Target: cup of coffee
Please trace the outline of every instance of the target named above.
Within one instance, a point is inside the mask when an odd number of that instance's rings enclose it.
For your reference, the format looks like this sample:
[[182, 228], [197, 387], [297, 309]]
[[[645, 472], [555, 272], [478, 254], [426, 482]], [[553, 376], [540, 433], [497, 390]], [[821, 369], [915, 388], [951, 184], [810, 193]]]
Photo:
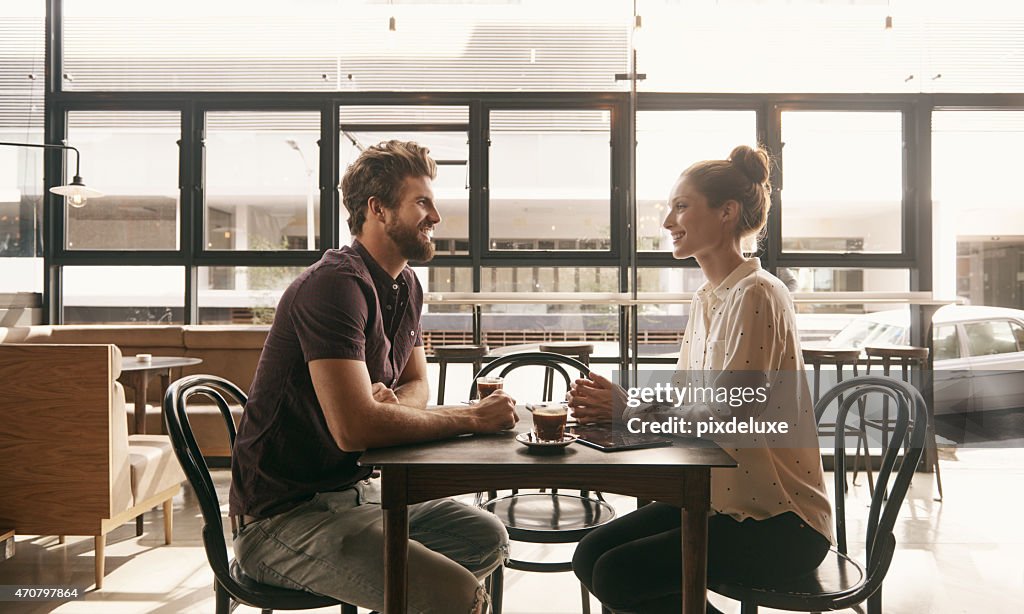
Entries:
[[533, 429], [536, 439], [541, 442], [561, 442], [564, 438], [568, 409], [560, 403], [546, 403], [532, 406], [533, 424]]
[[477, 379], [477, 384], [478, 398], [482, 400], [494, 392], [503, 388], [503, 378], [499, 377], [481, 377]]

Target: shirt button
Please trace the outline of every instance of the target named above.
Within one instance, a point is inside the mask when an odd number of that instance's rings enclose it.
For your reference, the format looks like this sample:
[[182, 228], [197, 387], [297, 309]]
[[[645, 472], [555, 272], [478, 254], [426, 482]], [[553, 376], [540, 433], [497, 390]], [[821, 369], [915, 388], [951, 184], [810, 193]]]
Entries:
[[398, 290], [399, 286], [397, 284], [393, 284], [392, 289], [394, 290]]
[[386, 309], [390, 311], [392, 308], [392, 306], [387, 304]]
[[414, 337], [416, 333], [414, 332], [416, 331], [410, 331], [410, 336], [413, 336]]

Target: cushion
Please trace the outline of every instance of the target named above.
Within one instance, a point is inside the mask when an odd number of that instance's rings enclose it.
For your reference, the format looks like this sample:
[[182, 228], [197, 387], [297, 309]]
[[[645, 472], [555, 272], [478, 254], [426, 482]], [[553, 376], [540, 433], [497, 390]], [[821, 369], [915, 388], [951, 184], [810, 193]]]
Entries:
[[146, 435], [129, 435], [129, 460], [131, 468], [131, 484], [134, 501], [136, 505], [162, 491], [182, 483], [186, 479], [174, 453], [169, 437], [165, 435]]

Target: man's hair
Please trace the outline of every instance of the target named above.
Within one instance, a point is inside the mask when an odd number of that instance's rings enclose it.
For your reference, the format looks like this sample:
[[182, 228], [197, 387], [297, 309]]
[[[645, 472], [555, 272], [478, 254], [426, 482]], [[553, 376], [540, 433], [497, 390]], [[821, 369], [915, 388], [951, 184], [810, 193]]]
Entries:
[[428, 176], [432, 179], [436, 178], [437, 166], [429, 154], [429, 149], [411, 141], [390, 140], [367, 148], [347, 169], [341, 183], [343, 202], [349, 213], [348, 224], [352, 236], [360, 235], [367, 213], [368, 201], [372, 196], [380, 199], [384, 207], [391, 209], [397, 207], [401, 196], [400, 192], [404, 178]]

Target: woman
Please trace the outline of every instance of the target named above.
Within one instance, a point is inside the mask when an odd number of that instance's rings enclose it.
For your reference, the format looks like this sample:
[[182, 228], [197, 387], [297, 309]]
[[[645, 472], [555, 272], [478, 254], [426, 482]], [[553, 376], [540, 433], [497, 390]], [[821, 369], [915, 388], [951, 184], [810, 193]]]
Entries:
[[[715, 439], [738, 462], [735, 469], [712, 469], [708, 575], [712, 580], [739, 579], [749, 582], [798, 575], [817, 568], [832, 543], [831, 510], [824, 484], [812, 402], [805, 381], [792, 304], [785, 284], [761, 268], [757, 258], [745, 259], [740, 246], [764, 228], [769, 208], [769, 158], [764, 151], [740, 145], [724, 160], [699, 161], [684, 172], [673, 186], [664, 227], [671, 232], [674, 258], [695, 258], [708, 280], [694, 296], [677, 366], [676, 379], [723, 387], [727, 381], [759, 387], [765, 395], [740, 405], [710, 401], [628, 409], [625, 390], [595, 374], [576, 381], [568, 396], [577, 418], [584, 422], [669, 415], [694, 422], [735, 418], [778, 419], [788, 424], [787, 436], [746, 435]], [[681, 602], [680, 510], [655, 502], [594, 531], [579, 543], [572, 563], [579, 579], [608, 607], [617, 611], [651, 613], [680, 611]]]

